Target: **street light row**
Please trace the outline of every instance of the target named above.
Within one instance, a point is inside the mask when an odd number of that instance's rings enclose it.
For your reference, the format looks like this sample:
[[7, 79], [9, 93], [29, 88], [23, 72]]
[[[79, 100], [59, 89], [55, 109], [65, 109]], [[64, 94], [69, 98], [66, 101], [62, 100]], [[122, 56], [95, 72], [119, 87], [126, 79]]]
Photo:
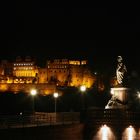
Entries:
[[[30, 92], [31, 96], [32, 94], [33, 100], [33, 113], [34, 111], [34, 98], [37, 94], [37, 90], [36, 89], [32, 89]], [[57, 98], [59, 97], [59, 93], [55, 92], [53, 95], [53, 96], [55, 100], [55, 114], [57, 111]], [[85, 92], [86, 90], [86, 86], [82, 85], [81, 87], [80, 85], [80, 90], [81, 92]]]
[[[36, 89], [32, 89], [30, 92], [31, 96], [32, 94], [33, 100], [33, 113], [34, 111], [34, 98], [37, 94], [37, 90]], [[59, 96], [59, 95], [56, 91], [53, 95], [53, 96], [55, 99], [55, 112], [56, 114], [57, 104], [57, 99]]]
[[[37, 94], [37, 90], [36, 89], [32, 89], [30, 92], [30, 93], [32, 96], [36, 96]], [[85, 92], [86, 91], [86, 87], [87, 86], [84, 85], [80, 86], [80, 90], [81, 92]], [[53, 95], [54, 98], [58, 98], [59, 95], [56, 91]]]

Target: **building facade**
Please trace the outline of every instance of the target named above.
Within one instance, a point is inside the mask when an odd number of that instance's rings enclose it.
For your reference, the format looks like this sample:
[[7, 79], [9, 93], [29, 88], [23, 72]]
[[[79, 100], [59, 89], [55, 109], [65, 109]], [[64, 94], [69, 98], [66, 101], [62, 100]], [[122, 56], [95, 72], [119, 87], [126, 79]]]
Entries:
[[90, 88], [93, 84], [95, 82], [95, 78], [92, 74], [87, 65], [87, 61], [85, 60], [77, 60], [59, 59], [54, 59], [56, 60], [51, 60], [47, 61], [47, 79], [49, 83], [56, 83], [56, 85], [61, 86], [73, 86], [77, 87], [83, 85], [84, 85], [88, 88]]
[[43, 68], [39, 68], [41, 67], [37, 66], [35, 61], [28, 56], [24, 58], [19, 57], [18, 56], [14, 62], [9, 62], [5, 60], [6, 61], [1, 61], [0, 68], [0, 84], [46, 84], [58, 86], [69, 86], [78, 87], [82, 85], [84, 85], [88, 88], [90, 88], [94, 83], [96, 79], [95, 77], [89, 69], [87, 64], [87, 60], [75, 60], [61, 59], [47, 60], [46, 66]]

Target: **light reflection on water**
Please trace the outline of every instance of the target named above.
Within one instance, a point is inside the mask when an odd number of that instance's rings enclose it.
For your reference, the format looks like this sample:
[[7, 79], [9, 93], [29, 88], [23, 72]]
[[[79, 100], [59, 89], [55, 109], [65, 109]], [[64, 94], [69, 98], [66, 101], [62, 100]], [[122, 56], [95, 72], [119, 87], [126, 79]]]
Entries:
[[130, 126], [128, 127], [124, 130], [122, 137], [122, 140], [136, 140], [136, 135], [137, 137], [136, 132], [133, 126]]
[[115, 140], [115, 137], [111, 129], [109, 129], [111, 128], [106, 125], [104, 125], [102, 126], [101, 127], [97, 133], [93, 138], [92, 140]]
[[[96, 136], [93, 136], [92, 140], [118, 140], [118, 136], [115, 136], [111, 129], [111, 128], [106, 125], [104, 125], [100, 127], [99, 130], [95, 135]], [[130, 125], [130, 126], [125, 129], [123, 133], [122, 131], [122, 136], [121, 140], [140, 140], [140, 128], [138, 132], [136, 132], [134, 127]]]

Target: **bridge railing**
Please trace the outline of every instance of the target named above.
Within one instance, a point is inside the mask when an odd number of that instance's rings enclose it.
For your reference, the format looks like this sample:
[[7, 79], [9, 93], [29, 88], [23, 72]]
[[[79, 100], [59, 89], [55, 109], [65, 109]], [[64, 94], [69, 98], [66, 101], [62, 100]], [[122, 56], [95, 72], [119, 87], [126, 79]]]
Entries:
[[90, 123], [93, 122], [95, 123], [93, 124], [98, 124], [102, 122], [109, 123], [117, 123], [115, 124], [119, 123], [118, 124], [122, 123], [123, 124], [128, 123], [132, 124], [130, 123], [135, 123], [140, 125], [140, 112], [138, 111], [125, 110], [109, 109], [106, 110], [102, 109], [93, 109], [95, 110], [88, 111], [86, 118], [86, 121]]
[[123, 125], [130, 124], [135, 124], [140, 126], [140, 112], [136, 111], [124, 110], [112, 110], [106, 109], [108, 110], [100, 109], [95, 109], [93, 110], [88, 110], [88, 111], [83, 113], [77, 112], [67, 112], [53, 113], [35, 112], [34, 114], [26, 115], [27, 114], [19, 115], [10, 115], [12, 116], [6, 115], [0, 115], [0, 129], [6, 128], [19, 127], [30, 127], [48, 125], [56, 125], [63, 124], [82, 123], [89, 123], [94, 124], [96, 125], [105, 123], [109, 124], [113, 124], [117, 125], [119, 124]]
[[30, 127], [38, 126], [49, 125], [67, 124], [78, 123], [80, 122], [80, 113], [78, 112], [70, 112], [54, 113], [47, 113], [35, 112], [34, 114], [28, 115], [25, 114], [21, 115], [13, 115], [9, 116], [5, 115], [0, 115], [0, 129], [7, 128]]

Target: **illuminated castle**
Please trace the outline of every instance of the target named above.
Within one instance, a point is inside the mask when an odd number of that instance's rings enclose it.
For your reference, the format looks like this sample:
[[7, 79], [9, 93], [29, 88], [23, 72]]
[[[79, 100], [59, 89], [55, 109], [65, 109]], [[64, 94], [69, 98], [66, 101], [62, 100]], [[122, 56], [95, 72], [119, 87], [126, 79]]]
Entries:
[[60, 59], [48, 60], [45, 67], [44, 68], [40, 68], [40, 67], [36, 65], [35, 61], [33, 60], [28, 56], [24, 59], [18, 56], [15, 62], [9, 62], [6, 60], [2, 60], [0, 66], [0, 91], [2, 88], [4, 84], [6, 86], [11, 84], [16, 86], [18, 85], [22, 86], [29, 85], [45, 85], [66, 86], [72, 86], [77, 87], [83, 85], [85, 85], [88, 89], [92, 86], [95, 81], [95, 76], [93, 75], [92, 74], [87, 65], [87, 60], [76, 60]]

